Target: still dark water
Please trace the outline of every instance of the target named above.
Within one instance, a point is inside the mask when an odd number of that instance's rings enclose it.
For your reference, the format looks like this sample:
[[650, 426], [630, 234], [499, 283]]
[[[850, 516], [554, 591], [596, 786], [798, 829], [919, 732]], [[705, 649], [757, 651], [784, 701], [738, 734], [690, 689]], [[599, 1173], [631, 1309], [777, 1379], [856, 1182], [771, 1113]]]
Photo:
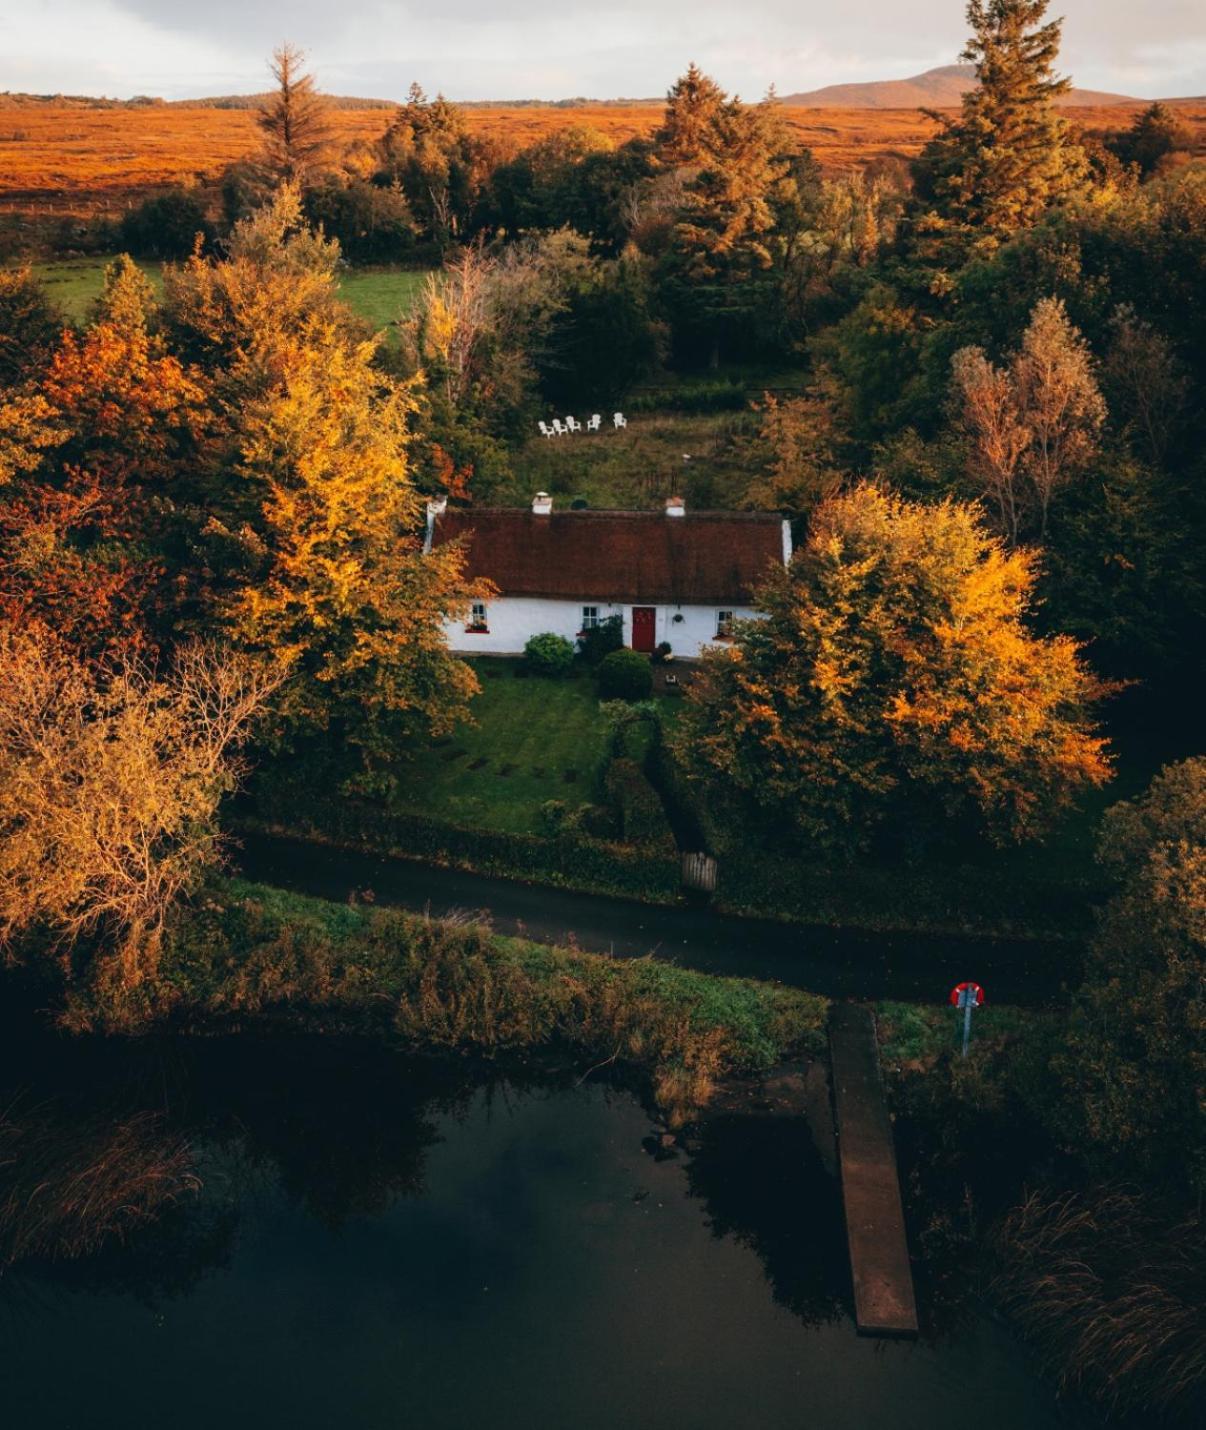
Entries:
[[649, 1113], [629, 1090], [546, 1070], [532, 1079], [417, 1063], [357, 1043], [224, 1039], [126, 1047], [54, 1043], [10, 1053], [0, 1108], [57, 1129], [65, 1181], [78, 1150], [130, 1113], [156, 1112], [155, 1137], [188, 1136], [202, 1185], [128, 1240], [75, 1260], [24, 1260], [0, 1276], [0, 1422], [6, 1430], [287, 1427], [291, 1430], [462, 1430], [466, 1427], [662, 1430], [967, 1430], [1040, 1430], [1066, 1424], [1027, 1356], [1000, 1327], [968, 1308], [929, 1317], [944, 1328], [915, 1344], [860, 1340], [850, 1320], [848, 1274], [838, 1191], [798, 1121], [717, 1115], [685, 1150], [665, 1156]]

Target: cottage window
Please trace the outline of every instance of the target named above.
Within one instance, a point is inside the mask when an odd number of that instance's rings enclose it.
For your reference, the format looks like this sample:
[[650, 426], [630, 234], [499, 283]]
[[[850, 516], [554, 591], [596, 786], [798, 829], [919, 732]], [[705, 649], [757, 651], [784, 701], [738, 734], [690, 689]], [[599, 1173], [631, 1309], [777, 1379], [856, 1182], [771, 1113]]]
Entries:
[[485, 602], [472, 602], [470, 617], [466, 629], [471, 632], [484, 633], [488, 632], [486, 606]]
[[732, 610], [719, 610], [717, 614], [716, 627], [716, 639], [727, 639], [731, 637], [734, 614]]
[[597, 606], [584, 606], [582, 609], [582, 630], [585, 631], [597, 628], [600, 624], [599, 609]]

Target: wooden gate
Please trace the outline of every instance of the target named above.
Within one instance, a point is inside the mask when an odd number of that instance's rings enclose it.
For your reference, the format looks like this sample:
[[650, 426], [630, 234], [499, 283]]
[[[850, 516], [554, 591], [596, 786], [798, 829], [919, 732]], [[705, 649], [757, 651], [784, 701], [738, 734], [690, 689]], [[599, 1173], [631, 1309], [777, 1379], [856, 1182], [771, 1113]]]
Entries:
[[715, 892], [717, 881], [717, 860], [706, 852], [694, 851], [684, 851], [682, 855], [682, 884], [684, 888], [711, 893]]

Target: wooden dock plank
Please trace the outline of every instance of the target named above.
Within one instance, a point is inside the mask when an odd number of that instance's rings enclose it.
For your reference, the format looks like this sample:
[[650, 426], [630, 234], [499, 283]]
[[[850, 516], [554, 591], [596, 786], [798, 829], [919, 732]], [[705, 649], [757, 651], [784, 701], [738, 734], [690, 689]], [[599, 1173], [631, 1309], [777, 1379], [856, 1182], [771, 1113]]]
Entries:
[[868, 1334], [908, 1336], [917, 1334], [917, 1315], [893, 1137], [882, 1084], [874, 1017], [870, 1007], [841, 1003], [831, 1010], [829, 1033], [842, 1190], [848, 1236], [858, 1330]]

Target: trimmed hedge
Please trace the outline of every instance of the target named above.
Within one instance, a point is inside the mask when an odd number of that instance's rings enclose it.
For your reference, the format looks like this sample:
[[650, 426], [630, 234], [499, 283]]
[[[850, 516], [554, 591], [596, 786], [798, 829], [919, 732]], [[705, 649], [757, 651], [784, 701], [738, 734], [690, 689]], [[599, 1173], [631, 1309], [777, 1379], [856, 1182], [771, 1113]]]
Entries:
[[652, 672], [649, 658], [634, 650], [624, 648], [612, 652], [603, 659], [597, 670], [598, 691], [602, 700], [620, 699], [631, 701], [648, 700], [652, 690]]
[[664, 903], [674, 902], [680, 893], [680, 866], [673, 849], [633, 848], [572, 831], [550, 837], [465, 827], [418, 813], [391, 811], [350, 800], [337, 802], [314, 802], [301, 809], [274, 800], [260, 815], [236, 821], [245, 828], [310, 837], [342, 845], [457, 866], [484, 873]]
[[634, 759], [620, 757], [613, 760], [608, 768], [605, 784], [608, 801], [617, 814], [622, 838], [630, 844], [673, 850], [674, 846], [673, 834], [659, 796]]

